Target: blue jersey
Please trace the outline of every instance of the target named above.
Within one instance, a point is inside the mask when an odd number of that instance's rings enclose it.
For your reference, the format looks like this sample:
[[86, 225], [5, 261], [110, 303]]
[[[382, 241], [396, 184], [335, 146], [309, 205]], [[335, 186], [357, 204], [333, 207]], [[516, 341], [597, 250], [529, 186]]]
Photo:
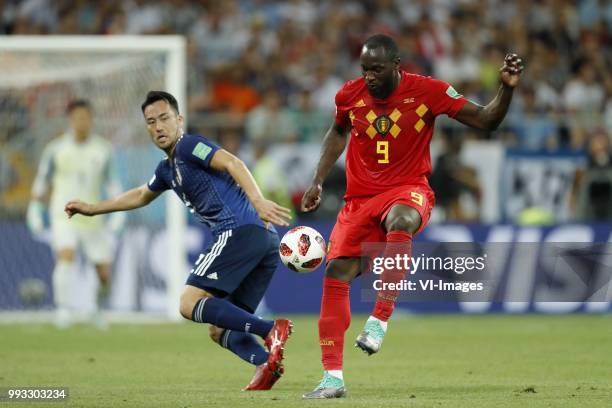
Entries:
[[214, 170], [210, 166], [210, 160], [220, 147], [201, 136], [183, 134], [177, 142], [173, 157], [162, 160], [157, 167], [154, 175], [148, 184], [150, 190], [160, 192], [171, 188], [199, 220], [210, 228], [213, 235], [218, 235], [225, 231], [249, 224], [253, 224], [266, 227], [243, 191], [229, 173]]

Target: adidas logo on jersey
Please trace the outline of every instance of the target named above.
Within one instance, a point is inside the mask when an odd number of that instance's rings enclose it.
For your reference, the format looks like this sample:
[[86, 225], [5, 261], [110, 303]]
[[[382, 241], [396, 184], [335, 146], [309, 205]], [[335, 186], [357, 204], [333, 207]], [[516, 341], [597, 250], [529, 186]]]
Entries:
[[212, 273], [208, 275], [207, 274], [207, 278], [215, 280], [218, 280], [218, 276], [216, 272], [214, 272]]

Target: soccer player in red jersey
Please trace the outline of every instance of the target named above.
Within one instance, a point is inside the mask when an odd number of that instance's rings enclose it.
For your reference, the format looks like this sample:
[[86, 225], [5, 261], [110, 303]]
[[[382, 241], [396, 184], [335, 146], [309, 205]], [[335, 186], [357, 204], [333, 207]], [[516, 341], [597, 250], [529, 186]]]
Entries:
[[[506, 55], [500, 74], [501, 85], [494, 99], [484, 107], [469, 101], [446, 82], [401, 71], [397, 46], [390, 37], [378, 34], [365, 40], [360, 57], [362, 76], [345, 84], [335, 96], [336, 110], [335, 120], [325, 136], [319, 162], [311, 185], [302, 199], [302, 212], [314, 211], [319, 206], [323, 183], [329, 171], [344, 150], [350, 133], [346, 162], [347, 187], [344, 206], [340, 212], [330, 238], [330, 246], [324, 280], [319, 325], [319, 335], [324, 371], [323, 381], [313, 391], [304, 395], [305, 399], [337, 398], [346, 396], [342, 372], [344, 335], [350, 324], [350, 307], [349, 296], [350, 282], [360, 273], [361, 243], [366, 242], [387, 242], [384, 256], [411, 255], [411, 239], [427, 225], [435, 199], [427, 179], [432, 169], [429, 148], [436, 116], [444, 114], [468, 126], [486, 130], [495, 130], [506, 115], [514, 89], [518, 84], [523, 68], [521, 59], [515, 54]], [[379, 291], [373, 310], [355, 344], [370, 355], [379, 351], [397, 296], [397, 291]], [[397, 282], [403, 278], [405, 271], [385, 270], [381, 276], [383, 282]]]

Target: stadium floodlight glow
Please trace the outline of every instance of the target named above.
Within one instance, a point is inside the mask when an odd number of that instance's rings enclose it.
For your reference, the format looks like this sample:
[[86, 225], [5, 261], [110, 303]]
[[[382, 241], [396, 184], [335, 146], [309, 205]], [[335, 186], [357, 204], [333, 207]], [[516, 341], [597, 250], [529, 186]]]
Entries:
[[[109, 123], [105, 133], [116, 135], [121, 130], [136, 139], [146, 135], [145, 124], [140, 112], [140, 104], [145, 96], [144, 90], [159, 87], [173, 94], [176, 98], [186, 119], [186, 40], [181, 36], [3, 36], [0, 40], [0, 60], [3, 70], [0, 80], [0, 95], [4, 96], [14, 94], [17, 88], [35, 90], [43, 88], [50, 83], [55, 87], [70, 81], [77, 82], [81, 76], [88, 83], [76, 88], [96, 104], [96, 94], [104, 95], [102, 114], [112, 112], [114, 123]], [[166, 224], [168, 235], [167, 255], [163, 257], [169, 272], [167, 282], [167, 315], [174, 320], [181, 319], [178, 310], [180, 294], [188, 268], [185, 242], [186, 228], [186, 213], [183, 203], [173, 194], [167, 193]], [[57, 131], [59, 125], [52, 120], [63, 121], [61, 110], [45, 90], [40, 98], [50, 97], [40, 104], [50, 111], [54, 109], [57, 114], [46, 125], [46, 132]], [[121, 85], [127, 75], [133, 76], [129, 80], [139, 84], [127, 87]], [[27, 149], [27, 141], [22, 141], [19, 149]], [[120, 113], [124, 110], [129, 111], [122, 120]], [[148, 74], [138, 75], [137, 67]], [[29, 92], [29, 96], [39, 97], [39, 93]], [[43, 112], [40, 117], [42, 123], [47, 117]], [[123, 95], [113, 95], [114, 91], [122, 91]], [[146, 171], [152, 175], [154, 167]], [[33, 137], [37, 136], [36, 131], [31, 131]]]

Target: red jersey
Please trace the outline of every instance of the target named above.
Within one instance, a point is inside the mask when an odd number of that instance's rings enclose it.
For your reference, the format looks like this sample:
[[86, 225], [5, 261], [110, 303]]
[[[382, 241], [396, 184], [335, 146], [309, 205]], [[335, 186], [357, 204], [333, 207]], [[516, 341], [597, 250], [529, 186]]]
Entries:
[[429, 147], [433, 132], [435, 117], [443, 113], [453, 118], [468, 101], [446, 82], [402, 71], [400, 83], [390, 96], [385, 99], [375, 99], [368, 92], [364, 79], [360, 78], [347, 82], [336, 95], [336, 123], [344, 127], [351, 125], [351, 131], [346, 160], [347, 188], [345, 200], [356, 197], [364, 197], [376, 195], [398, 186], [426, 183], [432, 169]]

